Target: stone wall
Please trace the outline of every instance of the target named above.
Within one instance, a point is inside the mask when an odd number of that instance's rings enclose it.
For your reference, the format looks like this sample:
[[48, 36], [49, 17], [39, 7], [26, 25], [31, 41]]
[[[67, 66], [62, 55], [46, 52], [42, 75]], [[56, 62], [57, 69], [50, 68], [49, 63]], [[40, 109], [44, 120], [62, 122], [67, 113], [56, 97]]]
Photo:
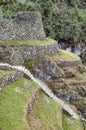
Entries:
[[29, 115], [34, 106], [36, 102], [39, 98], [39, 93], [40, 95], [41, 89], [39, 87], [34, 94], [32, 96], [31, 100], [30, 100], [26, 110], [26, 120], [29, 121]]
[[59, 49], [58, 46], [58, 44], [51, 44], [53, 45], [43, 46], [25, 46], [13, 47], [9, 49], [9, 51], [4, 47], [1, 45], [0, 46], [1, 49], [0, 54], [0, 61], [2, 61], [6, 63], [6, 62], [9, 63], [15, 64], [18, 65], [22, 64], [26, 61], [33, 60], [37, 59], [38, 56], [49, 55], [57, 54]]
[[4, 89], [2, 88], [4, 87], [11, 84], [20, 78], [23, 77], [23, 73], [21, 72], [14, 72], [14, 73], [7, 75], [0, 79], [0, 90]]
[[15, 15], [14, 19], [4, 19], [3, 20], [2, 15], [3, 17], [2, 12], [0, 8], [0, 40], [20, 40], [35, 39], [45, 39], [45, 32], [44, 32], [41, 18], [41, 14], [38, 12], [30, 12], [28, 11], [29, 12], [26, 11], [22, 12], [24, 11], [19, 12]]

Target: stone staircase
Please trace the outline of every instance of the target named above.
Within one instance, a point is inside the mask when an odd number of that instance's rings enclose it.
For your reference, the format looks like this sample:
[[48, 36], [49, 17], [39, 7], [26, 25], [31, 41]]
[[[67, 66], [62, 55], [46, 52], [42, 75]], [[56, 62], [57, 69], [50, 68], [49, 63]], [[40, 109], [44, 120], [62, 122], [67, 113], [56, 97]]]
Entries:
[[[38, 88], [40, 87], [36, 87], [31, 95], [27, 97], [26, 106], [25, 103], [23, 107], [24, 109], [24, 113], [25, 113], [22, 118], [25, 118], [27, 122], [26, 124], [25, 122], [26, 128], [25, 130], [29, 129], [30, 130], [51, 130], [49, 129], [56, 130], [74, 130], [72, 129], [80, 130], [84, 130], [83, 123], [81, 121], [77, 120], [76, 120], [72, 118], [63, 111], [61, 106], [55, 102], [49, 97]], [[15, 90], [17, 94], [18, 93], [21, 94], [21, 98], [19, 97], [17, 98], [21, 101], [22, 96], [23, 92], [25, 96], [25, 94], [27, 91], [25, 92], [22, 91], [21, 86], [19, 82], [22, 81], [23, 83], [23, 79], [20, 78], [20, 80], [16, 79], [19, 81], [12, 80], [14, 81], [14, 83], [12, 82], [8, 87], [7, 84], [9, 83], [5, 84], [5, 88], [0, 92], [1, 101], [5, 103], [5, 105], [10, 104], [8, 103], [11, 95], [8, 94], [11, 92], [11, 89]], [[1, 129], [5, 130], [3, 125], [7, 126], [7, 122], [6, 120], [4, 121], [5, 117], [6, 119], [7, 114], [6, 113], [3, 117], [2, 125], [0, 127]], [[24, 85], [28, 91], [28, 93], [29, 95], [30, 91], [28, 87], [29, 85], [25, 83], [24, 84]], [[5, 99], [2, 101], [3, 98], [1, 97], [5, 96], [5, 95], [9, 97], [7, 102], [6, 104], [6, 99]], [[14, 115], [15, 113], [15, 109], [11, 111], [10, 112], [8, 108], [9, 116], [12, 112]], [[13, 130], [17, 130], [15, 121]], [[23, 130], [22, 126], [21, 123], [19, 124], [17, 124], [17, 128], [20, 124], [21, 127], [19, 129]], [[0, 109], [0, 115], [2, 115], [2, 107]], [[19, 106], [15, 104], [16, 105], [16, 110], [17, 110]], [[13, 105], [14, 103], [12, 100], [11, 105]], [[10, 116], [8, 117], [10, 118], [7, 119], [12, 120]], [[15, 100], [17, 97], [17, 95], [15, 95]], [[5, 114], [5, 109], [4, 109], [3, 108], [3, 110]], [[13, 96], [10, 98], [14, 98], [14, 96]], [[22, 108], [20, 111], [22, 112]], [[28, 122], [28, 126], [27, 128], [27, 124]], [[10, 128], [12, 129], [12, 125]], [[37, 85], [35, 84], [34, 84], [35, 86]], [[22, 103], [20, 101], [20, 104]], [[60, 80], [59, 83], [61, 82]], [[15, 83], [18, 82], [17, 84]], [[0, 105], [1, 106], [3, 106], [3, 105]], [[10, 105], [8, 106], [11, 107]], [[7, 127], [6, 129], [8, 130]], [[9, 75], [8, 77], [10, 77]], [[6, 107], [4, 106], [4, 108]], [[67, 128], [66, 126], [67, 124]], [[5, 76], [4, 77], [5, 79]]]

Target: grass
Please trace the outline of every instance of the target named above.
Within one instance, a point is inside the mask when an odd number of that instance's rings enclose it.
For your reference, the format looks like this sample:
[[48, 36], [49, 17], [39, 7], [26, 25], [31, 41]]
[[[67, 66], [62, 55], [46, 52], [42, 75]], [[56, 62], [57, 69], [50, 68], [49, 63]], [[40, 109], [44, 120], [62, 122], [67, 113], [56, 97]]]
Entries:
[[77, 79], [79, 79], [80, 81], [80, 79], [84, 81], [86, 81], [86, 73], [81, 74], [77, 75]]
[[61, 50], [57, 53], [59, 54], [49, 56], [48, 58], [52, 59], [56, 62], [57, 61], [76, 61], [77, 59], [77, 61], [81, 59], [76, 55], [70, 52], [64, 51], [65, 50]]
[[[5, 88], [4, 88], [2, 92], [0, 92], [0, 129], [3, 130], [30, 130], [30, 126], [27, 124], [25, 116], [25, 109], [34, 92], [38, 89], [38, 85], [32, 81], [24, 78], [21, 78], [21, 79], [12, 84]], [[35, 106], [35, 116], [39, 119], [41, 124], [41, 128], [37, 129], [38, 130], [74, 130], [74, 129], [79, 130], [83, 130], [83, 127], [82, 122], [79, 121], [74, 119], [73, 118], [66, 115], [62, 113], [62, 108], [55, 102], [49, 97], [42, 92], [40, 93], [40, 97], [36, 105]], [[28, 86], [30, 87], [26, 87], [25, 83], [26, 84], [30, 85]], [[46, 98], [49, 102], [49, 103], [46, 102]], [[62, 117], [63, 115], [63, 119]]]
[[[63, 114], [61, 106], [55, 102], [49, 97], [42, 92], [40, 95], [40, 97], [38, 103], [36, 105], [32, 114], [33, 117], [35, 117], [35, 121], [33, 119], [32, 124], [32, 126], [35, 128], [34, 122], [38, 120], [39, 120], [40, 125], [37, 126], [40, 126], [35, 129], [37, 130], [83, 130], [83, 126], [82, 122], [71, 117], [64, 114]], [[51, 103], [46, 103], [45, 100], [46, 99]]]
[[83, 126], [82, 122], [74, 119], [75, 118], [69, 117], [68, 116], [64, 114], [63, 119], [63, 124], [64, 130], [83, 130]]
[[0, 78], [4, 78], [2, 77], [9, 75], [13, 73], [15, 73], [15, 71], [12, 71], [0, 70]]
[[15, 46], [20, 46], [24, 45], [33, 46], [46, 46], [50, 45], [55, 44], [58, 42], [52, 39], [46, 39], [44, 40], [33, 40], [19, 41], [13, 41], [15, 40], [9, 41], [0, 41], [0, 45], [1, 44], [8, 46], [12, 46], [10, 47]]
[[[37, 129], [38, 130], [63, 130], [62, 127], [62, 117], [61, 119], [62, 115], [62, 110], [60, 106], [50, 98], [46, 95], [43, 93], [41, 93], [40, 96], [39, 102], [37, 103], [36, 110], [36, 117], [40, 119], [41, 123], [41, 128]], [[47, 104], [44, 100], [47, 98], [50, 102], [50, 104]]]
[[[4, 88], [2, 92], [0, 92], [0, 129], [3, 130], [29, 130], [29, 126], [27, 124], [25, 117], [25, 107], [29, 101], [32, 95], [36, 90], [38, 88], [36, 83], [35, 83], [30, 80], [24, 79], [26, 78], [21, 78], [21, 79], [17, 81], [13, 84], [8, 86], [9, 87]], [[30, 87], [25, 87], [25, 83], [31, 84], [30, 85]], [[18, 90], [19, 89], [18, 93], [16, 90], [16, 86]]]

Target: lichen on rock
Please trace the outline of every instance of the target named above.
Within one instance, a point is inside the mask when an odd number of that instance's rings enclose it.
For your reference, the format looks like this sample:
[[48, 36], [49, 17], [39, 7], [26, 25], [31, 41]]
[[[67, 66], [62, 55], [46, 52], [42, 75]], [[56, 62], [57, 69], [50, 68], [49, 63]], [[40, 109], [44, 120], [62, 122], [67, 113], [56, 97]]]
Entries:
[[[21, 11], [22, 12], [18, 12], [15, 16], [14, 19], [4, 19], [1, 21], [0, 22], [0, 40], [20, 40], [35, 39], [45, 39], [45, 32], [44, 32], [41, 18], [41, 14], [38, 12]], [[2, 13], [0, 13], [1, 15], [1, 19], [2, 17]]]

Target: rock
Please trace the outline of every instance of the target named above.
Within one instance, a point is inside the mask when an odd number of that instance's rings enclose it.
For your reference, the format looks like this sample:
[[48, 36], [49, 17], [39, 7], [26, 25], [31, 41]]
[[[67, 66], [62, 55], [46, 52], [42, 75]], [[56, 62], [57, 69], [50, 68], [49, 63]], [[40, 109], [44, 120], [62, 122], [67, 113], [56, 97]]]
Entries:
[[[43, 27], [41, 18], [41, 14], [38, 12], [30, 12], [22, 11], [20, 12], [19, 12], [15, 15], [14, 19], [4, 19], [1, 21], [0, 22], [0, 40], [21, 40], [36, 39], [45, 39], [45, 33]], [[2, 19], [2, 14], [1, 17]]]
[[[84, 52], [82, 54], [82, 62], [86, 64], [86, 50], [84, 50]], [[85, 47], [85, 49], [86, 49], [86, 48]]]
[[1, 86], [0, 88], [0, 92], [2, 90]]
[[2, 88], [13, 83], [20, 78], [23, 77], [23, 73], [19, 72], [15, 71], [17, 72], [13, 72], [12, 74], [9, 74], [5, 76], [1, 79], [0, 80], [0, 90], [4, 89]]
[[18, 87], [16, 87], [15, 90], [17, 93], [23, 94], [22, 90]]
[[70, 78], [75, 77], [75, 74], [72, 72], [66, 72], [65, 74], [67, 78]]
[[44, 98], [44, 102], [49, 105], [50, 105], [50, 100], [48, 98]]
[[[64, 101], [68, 102], [73, 105], [76, 106], [77, 110], [79, 110], [83, 117], [86, 118], [86, 77], [85, 79], [86, 75], [84, 71], [84, 73], [80, 73], [78, 69], [77, 68], [76, 66], [77, 72], [74, 70], [76, 74], [75, 77], [70, 76], [66, 78], [66, 77], [62, 79], [64, 80], [60, 79], [54, 80], [50, 82], [46, 82], [48, 83], [48, 87], [52, 89], [53, 93], [56, 94], [57, 97], [63, 99], [61, 100], [66, 100]], [[79, 76], [80, 74], [80, 78]]]
[[27, 45], [23, 46], [19, 46], [17, 47], [15, 46], [10, 48], [9, 47], [9, 51], [7, 51], [8, 49], [5, 47], [1, 45], [0, 46], [1, 51], [0, 52], [0, 61], [1, 63], [3, 59], [3, 62], [5, 62], [13, 64], [20, 65], [24, 63], [24, 61], [26, 62], [28, 61], [37, 59], [38, 55], [42, 56], [45, 55], [51, 55], [53, 52], [53, 54], [57, 54], [59, 50], [58, 45], [59, 44], [51, 44], [53, 45], [43, 46], [25, 46]]
[[35, 75], [35, 76], [41, 80], [46, 82], [47, 81], [48, 82], [62, 77], [63, 76], [53, 62], [45, 59], [46, 60], [41, 59], [39, 62], [39, 63], [36, 64], [36, 67], [34, 62], [33, 66], [35, 67], [32, 67], [36, 69], [34, 69]]
[[34, 22], [38, 20], [36, 19], [39, 18], [40, 13], [39, 15], [36, 13], [31, 13], [27, 11], [22, 11], [20, 12], [19, 12], [15, 15], [14, 20], [17, 22], [26, 21], [30, 21]]
[[3, 13], [1, 7], [0, 9], [0, 20], [4, 19], [3, 18]]
[[64, 50], [75, 53], [76, 55], [81, 56], [82, 53], [86, 47], [86, 46], [83, 42], [82, 44], [80, 43], [71, 43], [71, 41], [62, 41], [60, 42], [59, 43], [59, 47]]
[[24, 87], [26, 88], [30, 88], [31, 84], [32, 83], [24, 82]]

